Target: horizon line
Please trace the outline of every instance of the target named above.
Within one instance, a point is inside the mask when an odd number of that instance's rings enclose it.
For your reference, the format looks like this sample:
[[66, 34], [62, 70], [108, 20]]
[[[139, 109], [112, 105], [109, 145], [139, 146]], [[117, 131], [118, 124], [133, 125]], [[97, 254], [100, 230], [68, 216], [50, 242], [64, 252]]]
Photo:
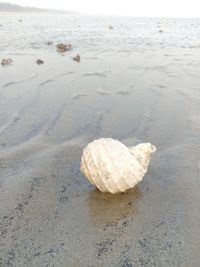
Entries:
[[[8, 2], [0, 1], [0, 4], [7, 4], [23, 8], [38, 9], [38, 11], [39, 13], [39, 10], [44, 11], [66, 12], [72, 13], [76, 13], [79, 15], [87, 15], [96, 16], [100, 16], [123, 17], [139, 18], [154, 19], [154, 18], [161, 19], [200, 19], [200, 17], [192, 16], [166, 16], [152, 15], [148, 16], [140, 15], [134, 15], [126, 14], [128, 15], [122, 14], [111, 14], [113, 13], [107, 14], [91, 12], [83, 12], [75, 10], [71, 10], [52, 8], [45, 8], [34, 6], [26, 6], [18, 4], [16, 4]], [[31, 13], [31, 11], [0, 11], [0, 13]], [[63, 13], [62, 15], [64, 15]]]

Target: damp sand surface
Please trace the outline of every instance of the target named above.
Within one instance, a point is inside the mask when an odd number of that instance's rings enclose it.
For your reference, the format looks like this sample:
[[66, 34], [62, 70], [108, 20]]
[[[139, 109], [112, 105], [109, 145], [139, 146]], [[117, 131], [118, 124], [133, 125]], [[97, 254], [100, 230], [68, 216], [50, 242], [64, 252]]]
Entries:
[[[2, 41], [0, 47], [2, 57], [12, 57], [14, 64], [0, 68], [0, 266], [25, 266], [114, 267], [129, 267], [174, 266], [195, 267], [200, 265], [200, 181], [199, 177], [200, 167], [200, 78], [199, 74], [200, 62], [200, 44], [197, 40], [200, 28], [200, 20], [142, 19], [76, 16], [56, 16], [3, 14], [1, 18], [0, 36]], [[157, 147], [157, 152], [153, 154], [149, 169], [142, 182], [133, 189], [118, 195], [104, 194], [95, 189], [80, 172], [80, 161], [83, 147], [92, 140], [101, 137], [110, 137], [118, 139], [128, 145], [149, 141]], [[73, 44], [73, 50], [63, 55], [56, 52], [55, 44], [60, 41], [69, 42]], [[78, 63], [71, 58], [79, 52], [82, 60]], [[45, 41], [54, 41], [53, 46], [46, 46]], [[36, 65], [37, 58], [43, 60], [44, 64]], [[112, 25], [114, 30], [109, 30], [108, 25]], [[16, 37], [16, 28], [20, 35]]]

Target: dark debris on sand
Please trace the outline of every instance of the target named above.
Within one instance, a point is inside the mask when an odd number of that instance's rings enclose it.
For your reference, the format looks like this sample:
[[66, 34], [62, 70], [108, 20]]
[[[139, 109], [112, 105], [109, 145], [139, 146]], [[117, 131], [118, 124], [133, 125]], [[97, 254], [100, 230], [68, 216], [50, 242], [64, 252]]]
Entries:
[[1, 62], [1, 65], [9, 65], [13, 63], [13, 62], [12, 58], [3, 58]]
[[72, 45], [71, 44], [67, 44], [59, 43], [61, 44], [57, 44], [57, 51], [61, 53], [66, 52], [72, 50]]
[[81, 58], [79, 54], [77, 54], [74, 58], [73, 56], [73, 60], [77, 62], [80, 62], [80, 58]]
[[39, 65], [40, 65], [44, 63], [44, 61], [40, 59], [39, 59], [35, 62]]
[[48, 41], [47, 40], [46, 45], [50, 46], [54, 44], [53, 43], [52, 41]]

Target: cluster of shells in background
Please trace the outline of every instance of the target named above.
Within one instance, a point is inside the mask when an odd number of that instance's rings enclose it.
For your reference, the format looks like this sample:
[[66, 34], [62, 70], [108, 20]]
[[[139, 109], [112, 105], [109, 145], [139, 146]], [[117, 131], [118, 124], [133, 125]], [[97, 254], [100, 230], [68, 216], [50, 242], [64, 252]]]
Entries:
[[129, 189], [134, 187], [138, 183], [140, 182], [147, 171], [148, 166], [150, 161], [150, 154], [156, 151], [156, 147], [148, 143], [143, 143], [138, 145], [134, 147], [128, 147], [123, 144], [119, 141], [111, 138], [101, 138], [90, 143], [84, 148], [82, 157], [81, 162], [81, 170], [92, 184], [96, 185], [96, 186], [100, 191], [105, 192], [115, 193], [124, 192]]
[[72, 50], [72, 45], [71, 44], [67, 44], [59, 43], [61, 44], [57, 44], [57, 51], [61, 53], [62, 53]]

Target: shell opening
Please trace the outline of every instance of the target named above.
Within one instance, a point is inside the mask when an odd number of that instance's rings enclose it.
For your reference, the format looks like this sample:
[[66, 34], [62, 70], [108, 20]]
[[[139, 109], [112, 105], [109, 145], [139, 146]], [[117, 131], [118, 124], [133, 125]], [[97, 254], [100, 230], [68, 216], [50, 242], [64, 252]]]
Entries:
[[156, 151], [156, 147], [153, 145], [151, 145], [151, 153], [154, 153]]

